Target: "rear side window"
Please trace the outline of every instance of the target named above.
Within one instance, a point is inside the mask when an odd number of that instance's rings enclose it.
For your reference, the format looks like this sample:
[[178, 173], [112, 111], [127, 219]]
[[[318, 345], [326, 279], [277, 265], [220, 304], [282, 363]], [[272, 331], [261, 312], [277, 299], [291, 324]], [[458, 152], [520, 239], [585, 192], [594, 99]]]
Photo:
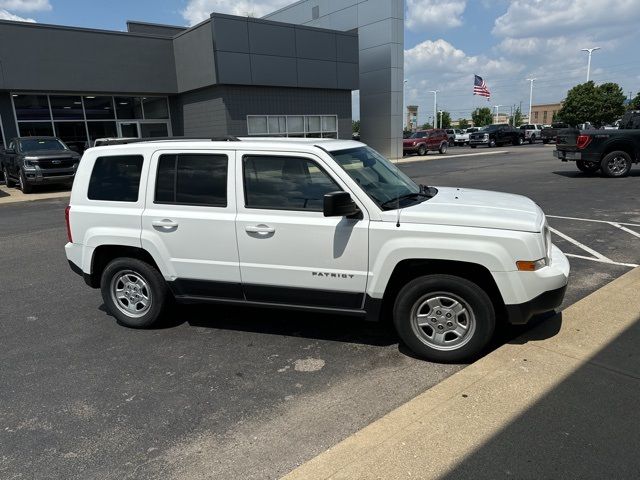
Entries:
[[227, 183], [228, 159], [227, 155], [203, 154], [166, 154], [160, 156], [158, 163], [155, 197], [155, 203], [191, 205], [198, 206], [227, 207]]
[[140, 177], [144, 158], [140, 155], [124, 155], [118, 156], [98, 157], [95, 162], [89, 183], [88, 196], [90, 200], [128, 202], [137, 202], [139, 193]]
[[330, 192], [342, 190], [318, 165], [311, 161], [303, 158], [268, 156], [244, 156], [243, 161], [243, 168], [246, 208], [281, 210], [292, 210], [321, 212], [323, 209], [324, 195]]

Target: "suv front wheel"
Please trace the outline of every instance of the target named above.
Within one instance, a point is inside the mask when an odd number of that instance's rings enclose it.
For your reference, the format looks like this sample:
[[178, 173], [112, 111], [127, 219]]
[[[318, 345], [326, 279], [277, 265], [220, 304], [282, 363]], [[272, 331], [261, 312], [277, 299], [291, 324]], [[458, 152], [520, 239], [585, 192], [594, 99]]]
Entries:
[[157, 269], [145, 262], [134, 258], [117, 258], [110, 262], [103, 272], [101, 279], [101, 291], [104, 302], [110, 314], [114, 316], [120, 324], [132, 328], [145, 328], [150, 327], [159, 321], [169, 297], [169, 290], [163, 277]]
[[402, 288], [396, 299], [394, 307], [394, 324], [401, 339], [418, 357], [437, 362], [457, 362], [466, 361], [476, 356], [486, 347], [495, 330], [495, 313], [492, 302], [484, 290], [474, 283], [460, 277], [448, 275], [428, 275], [414, 279]]

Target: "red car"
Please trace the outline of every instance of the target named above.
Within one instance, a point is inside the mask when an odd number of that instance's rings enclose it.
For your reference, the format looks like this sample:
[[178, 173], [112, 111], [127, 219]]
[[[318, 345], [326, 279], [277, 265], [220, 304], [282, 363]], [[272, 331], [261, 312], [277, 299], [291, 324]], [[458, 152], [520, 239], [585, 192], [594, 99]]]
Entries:
[[448, 136], [445, 130], [441, 129], [432, 129], [430, 130], [425, 130], [417, 131], [408, 138], [403, 140], [403, 154], [417, 153], [419, 156], [426, 155], [428, 151], [438, 151], [442, 154], [446, 153], [449, 142]]

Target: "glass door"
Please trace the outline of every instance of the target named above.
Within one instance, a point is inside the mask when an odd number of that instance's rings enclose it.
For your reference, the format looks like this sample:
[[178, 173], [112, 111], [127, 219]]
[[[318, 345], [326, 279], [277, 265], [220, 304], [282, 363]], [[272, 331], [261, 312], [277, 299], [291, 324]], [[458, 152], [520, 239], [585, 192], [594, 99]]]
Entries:
[[140, 131], [140, 126], [138, 122], [119, 122], [118, 126], [119, 130], [119, 136], [125, 138], [141, 138]]

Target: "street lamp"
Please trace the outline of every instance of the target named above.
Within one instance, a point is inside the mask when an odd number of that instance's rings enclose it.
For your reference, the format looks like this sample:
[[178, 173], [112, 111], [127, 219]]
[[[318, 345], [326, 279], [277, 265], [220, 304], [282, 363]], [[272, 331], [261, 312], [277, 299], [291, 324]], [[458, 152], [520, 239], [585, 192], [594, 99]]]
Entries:
[[437, 122], [437, 93], [440, 91], [436, 90], [432, 90], [434, 91], [429, 91], [429, 93], [433, 93], [434, 95], [434, 114], [433, 119], [434, 117], [434, 122]]
[[442, 128], [442, 117], [443, 111], [441, 110], [438, 111], [439, 117], [439, 127], [437, 128]]
[[495, 119], [494, 123], [498, 123], [499, 112], [499, 108], [504, 105], [495, 105], [494, 107], [496, 110]]
[[581, 49], [581, 51], [588, 52], [588, 57], [587, 76], [587, 82], [589, 82], [590, 78], [591, 57], [593, 52], [600, 49], [600, 47], [592, 47], [594, 48], [589, 48]]
[[532, 121], [531, 117], [532, 115], [532, 107], [533, 89], [533, 85], [536, 78], [531, 78], [526, 80], [530, 82], [530, 100], [529, 105], [528, 122], [531, 123]]

